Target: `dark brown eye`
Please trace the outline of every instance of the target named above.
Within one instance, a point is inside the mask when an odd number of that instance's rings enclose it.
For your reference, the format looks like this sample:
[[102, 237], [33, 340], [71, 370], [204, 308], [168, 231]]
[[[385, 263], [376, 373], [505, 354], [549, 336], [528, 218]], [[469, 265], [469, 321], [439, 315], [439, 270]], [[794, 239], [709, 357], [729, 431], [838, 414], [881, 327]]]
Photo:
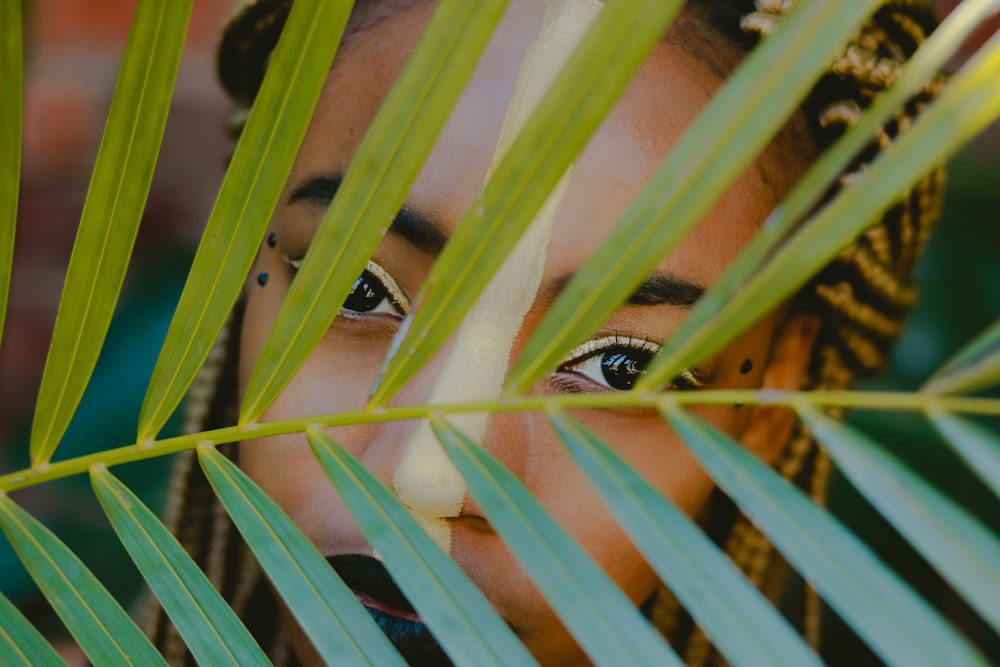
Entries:
[[369, 271], [365, 270], [359, 278], [355, 281], [352, 291], [345, 300], [342, 308], [351, 311], [360, 313], [389, 312], [399, 313], [399, 311], [390, 300], [390, 293], [387, 287]]
[[610, 351], [598, 355], [601, 373], [606, 384], [615, 390], [629, 390], [634, 386], [635, 382], [645, 369], [652, 357], [651, 353], [641, 350], [632, 349], [628, 350]]

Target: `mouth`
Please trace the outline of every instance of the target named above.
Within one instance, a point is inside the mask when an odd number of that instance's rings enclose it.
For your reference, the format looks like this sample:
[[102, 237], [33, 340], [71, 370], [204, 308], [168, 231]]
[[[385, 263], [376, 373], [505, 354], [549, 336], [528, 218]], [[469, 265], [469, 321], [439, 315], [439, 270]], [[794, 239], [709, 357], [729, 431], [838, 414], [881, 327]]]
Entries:
[[344, 582], [349, 587], [409, 665], [414, 666], [451, 666], [451, 662], [425, 624], [390, 576], [381, 562], [372, 557], [354, 554], [327, 557], [327, 560]]

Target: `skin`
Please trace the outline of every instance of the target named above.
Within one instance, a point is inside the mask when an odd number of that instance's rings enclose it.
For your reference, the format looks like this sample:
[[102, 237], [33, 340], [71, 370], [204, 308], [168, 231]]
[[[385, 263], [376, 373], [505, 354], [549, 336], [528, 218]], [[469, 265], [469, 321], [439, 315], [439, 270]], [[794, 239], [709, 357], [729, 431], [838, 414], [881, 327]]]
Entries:
[[[555, 218], [540, 288], [515, 340], [511, 357], [516, 356], [555, 298], [560, 281], [579, 268], [599, 244], [722, 81], [713, 69], [669, 38], [660, 44], [579, 160]], [[247, 305], [241, 340], [240, 381], [242, 391], [293, 276], [288, 260], [302, 257], [322, 217], [323, 205], [313, 200], [288, 201], [293, 193], [314, 178], [344, 174], [365, 132], [431, 13], [433, 4], [423, 3], [391, 13], [352, 37], [338, 55], [270, 229], [278, 237], [274, 249], [264, 245], [246, 285]], [[534, 3], [514, 3], [411, 192], [407, 205], [449, 236], [484, 181], [523, 55], [537, 31], [542, 11]], [[482, 444], [514, 473], [638, 605], [652, 595], [658, 579], [617, 526], [539, 414], [494, 414], [488, 421]], [[448, 518], [452, 556], [543, 664], [586, 664], [586, 659], [502, 543], [474, 499], [465, 494], [458, 516]], [[261, 421], [362, 408], [402, 316], [386, 305], [382, 313], [343, 312], [292, 383], [266, 412]], [[285, 509], [324, 555], [373, 553], [313, 458], [303, 435], [298, 434], [245, 442], [239, 453], [240, 466]], [[774, 171], [780, 160], [764, 159], [747, 171], [672, 255], [661, 262], [657, 271], [700, 287], [709, 286], [737, 254], [776, 203], [791, 175]], [[631, 409], [583, 411], [573, 415], [615, 448], [660, 491], [693, 517], [704, 506], [714, 486], [681, 441], [653, 411]], [[802, 383], [816, 329], [813, 318], [775, 313], [758, 324], [695, 373], [706, 387], [794, 389]], [[696, 411], [770, 463], [779, 455], [793, 425], [791, 414], [779, 408], [710, 407]], [[332, 429], [331, 435], [390, 487], [417, 425], [407, 422]], [[656, 343], [671, 335], [688, 308], [668, 304], [651, 306], [625, 305], [592, 337], [627, 336]], [[409, 296], [415, 295], [434, 260], [434, 255], [389, 232], [373, 258]], [[607, 391], [598, 366], [574, 361], [551, 374], [531, 390], [536, 393]], [[394, 399], [394, 404], [425, 402], [441, 381], [447, 347]], [[305, 662], [311, 655], [302, 641], [296, 648]], [[256, 281], [260, 272], [269, 274], [265, 286]]]

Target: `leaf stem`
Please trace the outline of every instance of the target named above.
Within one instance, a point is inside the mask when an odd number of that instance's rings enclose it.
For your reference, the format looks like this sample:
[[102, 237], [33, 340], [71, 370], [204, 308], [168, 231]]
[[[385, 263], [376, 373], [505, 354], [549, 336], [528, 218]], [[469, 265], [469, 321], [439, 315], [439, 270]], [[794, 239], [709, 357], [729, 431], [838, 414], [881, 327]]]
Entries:
[[190, 449], [202, 443], [216, 445], [304, 431], [309, 426], [328, 428], [351, 425], [426, 418], [432, 414], [451, 414], [475, 412], [504, 412], [615, 408], [629, 406], [656, 407], [664, 401], [686, 405], [807, 405], [871, 410], [926, 411], [932, 409], [952, 413], [991, 416], [1000, 416], [1000, 399], [936, 394], [925, 392], [805, 391], [719, 390], [681, 392], [614, 392], [568, 395], [533, 395], [474, 402], [373, 408], [262, 423], [252, 422], [214, 430], [178, 436], [157, 441], [150, 440], [22, 470], [0, 476], [0, 494], [49, 481], [84, 473], [94, 464], [116, 465], [153, 458]]

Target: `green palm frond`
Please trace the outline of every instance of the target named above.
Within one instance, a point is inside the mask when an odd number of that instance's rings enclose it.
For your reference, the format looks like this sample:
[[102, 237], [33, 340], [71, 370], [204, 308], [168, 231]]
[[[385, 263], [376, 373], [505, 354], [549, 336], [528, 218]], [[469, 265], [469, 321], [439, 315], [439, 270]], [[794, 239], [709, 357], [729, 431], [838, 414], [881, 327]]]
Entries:
[[[215, 430], [162, 438], [158, 435], [195, 380], [239, 295], [311, 118], [353, 4], [345, 0], [296, 0], [224, 180], [146, 393], [134, 443], [73, 458], [50, 461], [91, 378], [126, 272], [160, 145], [192, 1], [140, 0], [73, 253], [36, 411], [27, 470], [0, 471], [0, 527], [48, 601], [93, 664], [163, 664], [164, 659], [74, 552], [27, 512], [18, 490], [86, 473], [117, 535], [195, 657], [204, 664], [267, 664], [260, 646], [161, 522], [108, 468], [185, 451], [196, 457], [222, 504], [286, 606], [323, 659], [333, 664], [404, 664], [352, 593], [278, 504], [215, 447], [282, 434], [299, 434], [395, 580], [456, 664], [531, 665], [534, 659], [466, 573], [435, 544], [399, 498], [328, 434], [330, 428], [417, 420], [430, 428], [510, 551], [594, 664], [682, 664], [674, 650], [510, 470], [462, 431], [459, 415], [534, 412], [549, 426], [635, 546], [725, 657], [734, 665], [822, 664], [803, 638], [685, 514], [575, 417], [577, 410], [622, 407], [658, 410], [713, 479], [876, 655], [892, 665], [986, 665], [989, 661], [952, 618], [914, 590], [843, 523], [694, 412], [698, 406], [743, 404], [791, 406], [853, 485], [1000, 638], [1000, 542], [994, 529], [921, 478], [872, 438], [827, 416], [826, 408], [910, 412], [925, 416], [996, 498], [1000, 498], [1000, 436], [988, 419], [999, 416], [1000, 322], [959, 352], [917, 392], [652, 391], [693, 363], [707, 358], [792, 295], [906, 190], [1000, 117], [1000, 34], [988, 41], [890, 147], [804, 224], [798, 224], [880, 127], [954, 54], [973, 30], [1000, 8], [1000, 0], [965, 0], [919, 50], [895, 82], [794, 187], [751, 243], [691, 311], [632, 392], [538, 395], [527, 392], [626, 300], [662, 258], [677, 246], [783, 126], [841, 46], [880, 3], [805, 1], [746, 59], [684, 135], [608, 238], [573, 278], [515, 359], [501, 394], [475, 400], [407, 405], [389, 404], [459, 328], [610, 110], [681, 7], [679, 0], [606, 1], [522, 123], [513, 123], [488, 180], [428, 276], [407, 329], [390, 349], [366, 409], [257, 423], [310, 357], [415, 181], [509, 4], [504, 0], [443, 0], [356, 155], [275, 320], [247, 387], [237, 422]], [[19, 181], [23, 95], [20, 2], [0, 2], [0, 332], [9, 282]], [[40, 632], [0, 593], [0, 665], [62, 664]]]

